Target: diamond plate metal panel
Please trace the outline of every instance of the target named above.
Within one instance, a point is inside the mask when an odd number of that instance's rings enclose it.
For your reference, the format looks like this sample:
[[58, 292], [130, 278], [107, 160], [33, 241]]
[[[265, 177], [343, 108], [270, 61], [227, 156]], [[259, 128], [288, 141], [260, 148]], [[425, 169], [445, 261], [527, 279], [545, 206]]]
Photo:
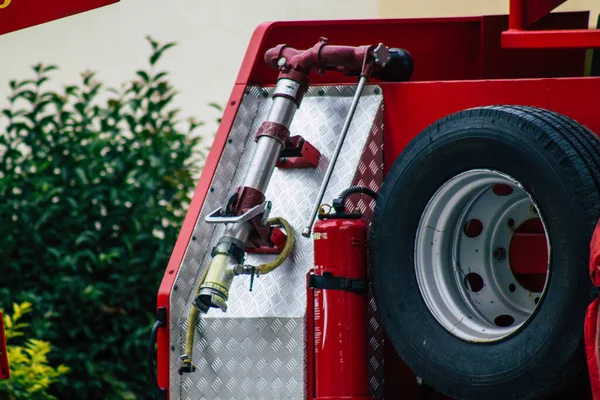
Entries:
[[[383, 104], [381, 104], [372, 124], [369, 138], [364, 148], [352, 182], [353, 186], [367, 187], [378, 193], [383, 182], [384, 176], [383, 141]], [[368, 336], [369, 384], [370, 395], [376, 400], [384, 400], [384, 345], [385, 335], [378, 316], [376, 303], [371, 289], [369, 287], [367, 316], [368, 320], [367, 331]], [[376, 204], [375, 200], [366, 195], [354, 194], [347, 199], [347, 207], [351, 210], [360, 209], [363, 220], [367, 226], [370, 226]]]
[[[204, 203], [190, 243], [176, 279], [170, 302], [171, 312], [171, 399], [303, 399], [305, 394], [305, 348], [304, 319], [306, 306], [305, 277], [313, 262], [312, 240], [302, 238], [301, 233], [325, 172], [350, 105], [355, 87], [312, 87], [306, 95], [290, 129], [292, 135], [301, 135], [322, 152], [317, 169], [275, 170], [265, 197], [273, 203], [271, 216], [284, 216], [294, 228], [297, 239], [291, 258], [273, 272], [255, 280], [253, 292], [249, 292], [249, 277], [241, 276], [235, 279], [230, 292], [228, 313], [212, 310], [197, 324], [194, 359], [198, 372], [180, 377], [177, 372], [187, 325], [187, 316], [198, 280], [209, 261], [211, 250], [223, 231], [223, 226], [204, 224], [204, 217], [224, 202], [244, 177], [255, 145], [254, 134], [265, 118], [272, 102], [271, 91], [260, 88], [249, 88], [242, 102], [217, 168], [211, 188]], [[362, 155], [372, 137], [374, 122], [381, 109], [382, 99], [379, 87], [367, 86], [360, 102], [324, 199], [330, 201], [353, 182]], [[250, 254], [245, 263], [256, 265], [273, 256]]]

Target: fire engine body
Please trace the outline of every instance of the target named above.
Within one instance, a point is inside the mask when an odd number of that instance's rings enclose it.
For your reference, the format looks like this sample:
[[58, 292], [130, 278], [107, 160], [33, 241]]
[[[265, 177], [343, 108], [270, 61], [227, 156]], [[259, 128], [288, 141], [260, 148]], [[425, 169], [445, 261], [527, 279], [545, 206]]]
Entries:
[[[404, 289], [394, 290], [376, 270], [386, 257], [371, 255], [369, 264], [360, 255], [405, 252], [435, 263], [437, 256], [417, 249], [419, 240], [444, 240], [420, 226], [449, 211], [436, 203], [452, 202], [469, 185], [489, 179], [490, 187], [467, 200], [492, 214], [511, 208], [515, 215], [507, 220], [511, 232], [500, 247], [490, 249], [488, 258], [497, 264], [509, 259], [512, 283], [506, 286], [511, 293], [527, 288], [530, 303], [519, 303], [528, 313], [491, 316], [499, 332], [481, 333], [481, 324], [463, 328], [443, 325], [457, 310], [443, 307], [446, 298], [420, 290], [439, 327], [466, 343], [503, 343], [531, 334], [534, 318], [552, 303], [552, 282], [561, 273], [548, 267], [557, 258], [550, 228], [552, 215], [538, 216], [541, 192], [504, 172], [475, 164], [439, 186], [420, 217], [415, 248], [390, 245], [387, 211], [394, 183], [383, 183], [391, 178], [402, 181], [393, 170], [409, 168], [399, 160], [410, 156], [421, 132], [442, 132], [446, 117], [478, 120], [474, 129], [483, 129], [487, 115], [538, 113], [537, 109], [549, 110], [569, 118], [599, 134], [600, 123], [594, 99], [600, 89], [600, 78], [586, 75], [586, 48], [600, 47], [598, 32], [587, 30], [588, 12], [547, 14], [561, 1], [514, 2], [509, 16], [382, 20], [279, 22], [259, 25], [252, 38], [158, 294], [158, 390], [165, 399], [219, 398], [276, 399], [388, 399], [447, 398], [430, 388], [443, 386], [426, 367], [417, 367], [418, 378], [396, 353], [407, 353], [395, 332], [399, 323], [419, 326], [419, 318], [397, 322], [390, 296], [411, 297]], [[267, 275], [236, 277], [230, 285], [226, 312], [221, 298], [207, 305], [197, 323], [194, 318], [193, 361], [185, 352], [190, 310], [198, 306], [199, 290], [224, 236], [235, 222], [214, 225], [215, 210], [224, 210], [251, 174], [261, 136], [275, 112], [277, 99], [285, 96], [281, 43], [297, 49], [311, 49], [318, 37], [326, 37], [331, 44], [348, 46], [384, 44], [408, 50], [415, 64], [411, 80], [404, 82], [368, 81], [356, 106], [357, 77], [330, 71], [310, 74], [310, 86], [288, 119], [290, 136], [300, 136], [320, 157], [300, 151], [293, 159], [282, 152], [272, 175], [267, 174], [264, 196], [269, 202], [270, 214], [287, 218], [296, 236], [293, 252], [278, 269]], [[379, 192], [387, 185], [386, 199], [376, 201], [359, 190], [331, 215], [322, 207], [311, 239], [299, 236], [311, 226], [311, 205], [322, 193], [325, 205], [349, 187], [360, 186]], [[448, 386], [439, 390], [457, 398], [537, 398], [533, 392], [508, 389], [488, 397], [477, 389], [476, 372], [464, 390]], [[480, 236], [475, 223], [495, 221], [458, 215], [443, 217], [452, 224], [467, 222], [461, 232], [469, 238]], [[470, 272], [463, 280], [469, 297], [489, 285], [486, 272]], [[574, 262], [587, 278], [590, 232], [586, 232]], [[244, 266], [267, 262], [274, 252], [260, 246], [245, 253]], [[542, 113], [547, 129], [577, 128], [561, 116]], [[539, 394], [587, 398], [589, 390], [556, 385], [556, 392]], [[264, 60], [269, 48], [279, 51], [280, 73]], [[354, 115], [336, 161], [336, 143], [349, 115]], [[595, 336], [597, 305], [591, 308], [585, 334]], [[572, 312], [582, 332], [588, 302]], [[429, 272], [416, 264], [403, 266], [420, 279]], [[589, 297], [590, 281], [574, 291]], [[441, 294], [446, 288], [443, 278], [433, 277]], [[541, 278], [536, 289], [521, 278]], [[447, 169], [442, 160], [435, 165], [441, 176]], [[318, 189], [331, 172], [331, 180], [320, 194]], [[364, 241], [368, 230], [376, 226], [370, 243]], [[519, 194], [514, 203], [497, 201]], [[364, 291], [352, 286], [353, 281], [365, 283]], [[459, 245], [470, 251], [467, 239], [461, 238]], [[496, 228], [490, 235], [501, 235], [507, 228]], [[484, 315], [490, 308], [480, 308], [472, 314]], [[181, 358], [191, 363], [182, 372]], [[394, 194], [411, 200], [411, 193]], [[589, 140], [590, 152], [598, 149]], [[416, 172], [414, 187], [420, 186]], [[401, 227], [403, 219], [392, 222]]]

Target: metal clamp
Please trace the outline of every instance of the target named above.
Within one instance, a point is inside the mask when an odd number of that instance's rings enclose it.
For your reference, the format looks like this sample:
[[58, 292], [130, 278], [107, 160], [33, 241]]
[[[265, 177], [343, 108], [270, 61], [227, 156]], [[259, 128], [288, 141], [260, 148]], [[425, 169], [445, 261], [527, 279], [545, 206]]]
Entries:
[[222, 223], [243, 223], [248, 221], [262, 214], [261, 222], [264, 226], [268, 219], [272, 205], [270, 201], [267, 201], [263, 203], [253, 207], [244, 213], [239, 215], [233, 216], [223, 216], [221, 213], [221, 207], [215, 210], [205, 217], [205, 222], [213, 224]]

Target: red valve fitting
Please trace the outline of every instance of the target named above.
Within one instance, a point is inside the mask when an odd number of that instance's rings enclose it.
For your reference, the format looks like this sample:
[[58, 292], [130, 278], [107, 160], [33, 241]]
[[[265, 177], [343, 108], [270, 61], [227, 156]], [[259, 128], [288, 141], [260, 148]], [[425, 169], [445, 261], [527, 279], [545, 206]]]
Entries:
[[357, 47], [329, 45], [326, 38], [322, 38], [312, 48], [305, 50], [298, 50], [285, 45], [279, 45], [265, 52], [265, 62], [269, 67], [280, 70], [279, 78], [285, 78], [292, 79], [298, 82], [305, 82], [312, 71], [322, 73], [326, 70], [335, 70], [352, 75], [370, 75], [372, 71], [371, 67], [375, 62], [374, 51], [376, 46], [361, 46]]
[[413, 70], [413, 62], [412, 57], [406, 50], [394, 48], [389, 49], [381, 44], [377, 46], [336, 46], [328, 44], [327, 38], [322, 38], [314, 46], [306, 50], [298, 50], [283, 44], [268, 50], [265, 54], [265, 61], [268, 66], [280, 71], [278, 79], [286, 78], [299, 82], [305, 91], [308, 87], [308, 79], [311, 72], [322, 73], [327, 70], [335, 70], [348, 75], [357, 75], [376, 78], [384, 81], [397, 82], [410, 80]]
[[269, 67], [279, 69], [284, 72], [293, 70], [306, 73], [307, 74], [314, 70], [320, 71], [330, 69], [339, 69], [356, 73], [360, 72], [363, 66], [365, 59], [371, 49], [372, 51], [376, 46], [361, 46], [357, 47], [345, 46], [337, 46], [329, 45], [327, 39], [321, 38], [318, 43], [308, 50], [298, 50], [285, 45], [279, 45], [269, 50], [265, 54], [265, 61]]

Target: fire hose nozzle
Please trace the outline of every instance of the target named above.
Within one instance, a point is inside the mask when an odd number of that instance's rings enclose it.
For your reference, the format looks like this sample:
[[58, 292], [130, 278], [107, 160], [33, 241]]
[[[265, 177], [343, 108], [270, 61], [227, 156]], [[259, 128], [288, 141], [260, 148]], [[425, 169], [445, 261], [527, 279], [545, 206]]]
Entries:
[[235, 273], [235, 267], [239, 264], [231, 255], [225, 254], [216, 254], [209, 264], [207, 275], [200, 288], [198, 295], [194, 301], [194, 306], [201, 312], [206, 313], [211, 308], [219, 308], [225, 313], [227, 309], [227, 303], [229, 292]]

